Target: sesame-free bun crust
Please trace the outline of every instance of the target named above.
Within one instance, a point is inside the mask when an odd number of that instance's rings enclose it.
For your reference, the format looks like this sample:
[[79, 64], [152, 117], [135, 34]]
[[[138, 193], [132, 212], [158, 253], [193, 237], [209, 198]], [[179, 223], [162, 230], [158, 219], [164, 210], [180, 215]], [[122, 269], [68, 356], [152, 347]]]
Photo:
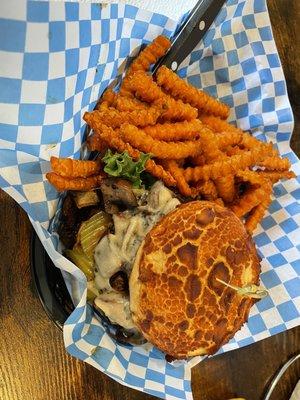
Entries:
[[258, 284], [260, 268], [259, 259], [253, 241], [246, 231], [242, 222], [229, 210], [212, 202], [194, 201], [180, 206], [160, 220], [146, 236], [138, 252], [130, 278], [130, 306], [135, 324], [142, 332], [145, 338], [167, 354], [179, 359], [198, 355], [213, 354], [239, 330], [248, 317], [250, 308], [255, 301], [250, 298], [240, 296], [232, 289], [225, 286], [217, 281], [216, 277], [239, 287], [249, 283]]

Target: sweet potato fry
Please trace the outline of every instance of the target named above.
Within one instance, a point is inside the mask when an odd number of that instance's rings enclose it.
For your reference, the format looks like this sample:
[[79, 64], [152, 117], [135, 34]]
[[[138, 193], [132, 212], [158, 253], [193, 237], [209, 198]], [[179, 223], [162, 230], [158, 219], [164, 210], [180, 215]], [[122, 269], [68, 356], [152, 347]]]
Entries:
[[98, 174], [100, 171], [100, 165], [97, 161], [77, 160], [69, 158], [59, 158], [52, 156], [50, 160], [51, 166], [54, 172], [63, 177], [72, 178], [77, 178], [81, 177], [83, 178], [88, 177], [92, 175]]
[[101, 140], [100, 136], [94, 133], [91, 134], [93, 135], [88, 136], [86, 143], [87, 143], [87, 148], [91, 151], [96, 151], [100, 152], [106, 150], [108, 146], [106, 145], [108, 144]]
[[86, 112], [83, 117], [83, 118], [90, 126], [90, 122], [92, 119], [96, 119], [100, 122], [114, 128], [120, 127], [124, 123], [129, 123], [133, 124], [137, 126], [141, 126], [154, 125], [161, 114], [161, 112], [158, 108], [154, 107], [150, 107], [146, 110], [126, 111], [118, 111], [111, 108], [106, 111], [94, 111], [90, 113]]
[[[119, 152], [127, 151], [132, 158], [136, 160], [140, 158], [140, 151], [136, 150], [130, 145], [122, 140], [119, 136], [112, 128], [105, 125], [100, 122], [96, 119], [90, 121], [92, 129], [98, 134], [100, 135], [101, 139], [108, 143], [110, 147], [115, 149]], [[155, 163], [154, 160], [150, 159], [145, 164], [146, 169], [149, 173], [165, 182], [166, 185], [171, 186], [175, 186], [175, 181], [171, 174], [167, 171], [161, 166]]]
[[183, 174], [183, 169], [179, 167], [178, 163], [174, 160], [163, 160], [163, 165], [167, 171], [171, 172], [170, 173], [174, 178], [179, 191], [183, 196], [191, 197], [193, 194], [192, 190], [186, 181]]
[[[226, 160], [226, 155], [220, 150], [218, 146], [218, 142], [216, 139], [216, 134], [208, 128], [204, 128], [201, 133], [200, 138], [204, 152], [206, 161], [209, 163], [217, 161]], [[219, 178], [215, 180], [215, 184], [217, 189], [218, 195], [221, 198], [226, 202], [230, 202], [233, 200], [235, 192], [234, 181], [234, 175], [227, 175], [227, 176]]]
[[186, 103], [188, 103], [197, 108], [200, 112], [204, 112], [208, 114], [212, 114], [220, 117], [224, 119], [228, 118], [229, 112], [229, 107], [216, 99], [212, 97], [208, 94], [190, 85], [182, 79], [172, 71], [166, 67], [162, 66], [158, 70], [156, 75], [158, 84], [164, 88], [167, 92], [177, 99], [180, 99]]
[[253, 208], [249, 214], [249, 215], [245, 222], [245, 227], [250, 234], [252, 234], [254, 230], [255, 230], [257, 226], [263, 218], [265, 212], [271, 203], [272, 202], [271, 195], [271, 191], [270, 191], [263, 200], [260, 204]]
[[129, 143], [134, 147], [144, 152], [149, 153], [161, 159], [171, 159], [176, 160], [199, 154], [201, 151], [201, 143], [198, 141], [174, 142], [165, 142], [156, 140], [149, 136], [143, 131], [132, 125], [128, 124], [123, 124], [120, 129], [120, 134], [123, 140]]
[[245, 182], [249, 182], [250, 184], [254, 186], [255, 185], [260, 186], [264, 184], [265, 184], [267, 179], [262, 175], [258, 174], [258, 172], [249, 170], [250, 169], [244, 169], [246, 170], [241, 170], [236, 173], [236, 176]]
[[269, 142], [263, 142], [254, 137], [248, 133], [246, 132], [244, 132], [242, 136], [242, 139], [239, 145], [247, 149], [252, 149], [258, 146], [263, 147], [269, 147], [269, 156], [274, 156], [274, 157], [278, 156], [278, 152], [277, 149], [273, 148], [273, 143]]
[[117, 95], [113, 90], [108, 88], [108, 89], [105, 90], [102, 96], [99, 100], [96, 106], [96, 109], [100, 110], [104, 110], [110, 108], [108, 107], [113, 107], [114, 103], [115, 100]]
[[143, 50], [140, 53], [130, 66], [128, 70], [128, 75], [137, 71], [148, 71], [151, 65], [156, 63], [160, 57], [161, 58], [164, 55], [171, 45], [170, 41], [167, 37], [160, 35], [151, 43]]
[[241, 147], [235, 146], [228, 146], [226, 149], [226, 154], [227, 156], [231, 156], [235, 155], [242, 154], [246, 151], [245, 150], [240, 148]]
[[91, 176], [86, 178], [74, 178], [70, 179], [63, 177], [59, 175], [54, 172], [50, 172], [46, 174], [46, 177], [51, 184], [59, 191], [71, 190], [82, 191], [87, 191], [98, 186], [102, 180], [105, 174]]
[[200, 141], [202, 145], [203, 153], [207, 162], [209, 163], [222, 158], [226, 157], [218, 147], [218, 143], [216, 139], [216, 135], [208, 128], [204, 127], [204, 129], [202, 129], [200, 137]]
[[199, 119], [206, 125], [210, 127], [213, 131], [217, 133], [228, 132], [238, 132], [242, 134], [244, 133], [243, 131], [231, 124], [230, 124], [226, 121], [221, 119], [221, 118], [211, 115], [203, 114], [199, 114]]
[[296, 178], [296, 174], [292, 171], [259, 171], [261, 170], [255, 172], [262, 177], [270, 180], [273, 184], [277, 182], [282, 179], [289, 179]]
[[215, 180], [215, 184], [217, 189], [218, 195], [218, 197], [222, 198], [226, 203], [231, 203], [233, 200], [235, 196], [235, 184], [234, 175], [227, 175], [227, 176], [219, 178]]
[[147, 161], [145, 166], [147, 171], [151, 174], [157, 178], [162, 180], [167, 186], [175, 186], [176, 183], [175, 180], [169, 172], [165, 170], [162, 166], [158, 165], [155, 161], [151, 159]]
[[[250, 134], [245, 132], [238, 128], [219, 118], [209, 115], [201, 115], [199, 119], [217, 133], [221, 133], [218, 135], [220, 148], [225, 147], [228, 145], [240, 145], [248, 149], [251, 149], [255, 147], [260, 146], [268, 147], [270, 151], [270, 156], [274, 156], [278, 155], [277, 150], [269, 146], [269, 143], [262, 142]], [[223, 132], [228, 138], [222, 138]], [[233, 143], [227, 142], [230, 137]]]
[[197, 110], [190, 105], [189, 104], [185, 104], [180, 100], [177, 101], [171, 97], [165, 94], [153, 80], [151, 76], [142, 71], [138, 71], [129, 78], [128, 83], [128, 87], [133, 94], [140, 99], [148, 103], [152, 103], [162, 110], [161, 118], [166, 121], [171, 120], [181, 121], [185, 120], [189, 120], [193, 119], [197, 117]]
[[205, 181], [201, 181], [197, 182], [196, 186], [192, 188], [194, 196], [199, 194], [206, 200], [212, 201], [217, 199], [218, 195], [216, 187], [213, 181], [212, 180], [209, 180]]
[[138, 98], [148, 103], [151, 103], [165, 96], [165, 95], [157, 84], [153, 80], [151, 76], [142, 71], [138, 71], [128, 78], [128, 86], [133, 94]]
[[122, 83], [120, 90], [120, 95], [128, 97], [132, 97], [132, 93], [130, 92], [130, 88], [128, 84], [132, 74], [138, 71], [148, 71], [151, 65], [156, 63], [160, 57], [162, 57], [170, 47], [171, 43], [169, 39], [161, 35], [159, 36], [143, 50], [140, 53], [130, 66]]
[[281, 158], [278, 156], [269, 156], [257, 163], [258, 166], [265, 167], [266, 170], [272, 170], [283, 171], [288, 170], [291, 166], [291, 164], [288, 158]]
[[[218, 142], [216, 139], [216, 135], [209, 129], [207, 128], [202, 130], [200, 137], [200, 140], [202, 144], [202, 148], [204, 149], [205, 158], [206, 162], [210, 163], [227, 159], [226, 156], [218, 147]], [[217, 189], [218, 195], [222, 199], [227, 202], [231, 202], [233, 200], [235, 192], [234, 181], [234, 175], [227, 175], [227, 176], [216, 179], [214, 183]]]
[[205, 163], [205, 157], [202, 153], [194, 157], [190, 157], [189, 160], [194, 166], [203, 166]]
[[223, 160], [202, 166], [196, 167], [190, 167], [185, 170], [184, 174], [187, 181], [188, 182], [192, 181], [196, 182], [200, 180], [204, 180], [215, 179], [219, 178], [223, 176], [234, 174], [239, 170], [244, 169], [250, 166], [255, 165], [259, 162], [264, 159], [269, 152], [269, 148], [267, 146], [262, 148], [258, 147], [251, 150], [246, 151], [242, 154], [238, 154], [231, 157], [227, 157]]
[[219, 205], [224, 207], [224, 200], [223, 202], [222, 198], [218, 198], [212, 201]]
[[242, 217], [252, 210], [255, 207], [265, 200], [268, 196], [271, 190], [271, 183], [270, 181], [257, 188], [251, 187], [244, 193], [237, 203], [230, 206], [231, 210], [239, 217]]
[[157, 100], [152, 103], [161, 110], [160, 120], [165, 121], [185, 121], [185, 120], [189, 121], [194, 120], [197, 116], [197, 110], [188, 104], [183, 103], [181, 100], [175, 100], [169, 96], [164, 95], [164, 96]]
[[148, 105], [137, 99], [119, 95], [116, 99], [115, 102], [115, 106], [118, 111], [131, 111], [142, 110], [146, 110], [150, 107]]
[[154, 139], [166, 141], [170, 141], [191, 140], [199, 137], [200, 133], [203, 128], [201, 121], [195, 119], [191, 121], [187, 121], [171, 123], [157, 124], [153, 126], [145, 127], [144, 130], [146, 134], [150, 136]]
[[232, 147], [237, 147], [242, 141], [243, 132], [233, 131], [225, 131], [227, 132], [217, 133], [215, 134], [215, 138], [216, 138], [219, 149], [220, 149], [226, 152], [230, 145]]

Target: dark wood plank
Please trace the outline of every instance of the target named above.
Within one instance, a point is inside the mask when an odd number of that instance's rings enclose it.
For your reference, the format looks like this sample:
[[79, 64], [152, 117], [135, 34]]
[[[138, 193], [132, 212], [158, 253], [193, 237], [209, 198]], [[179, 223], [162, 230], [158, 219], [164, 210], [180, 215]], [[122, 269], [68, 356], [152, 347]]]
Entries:
[[[33, 289], [30, 276], [29, 253], [31, 226], [26, 215], [16, 203], [0, 190], [0, 214], [1, 218], [0, 231], [1, 254], [0, 261], [0, 324], [1, 328], [0, 345], [0, 400], [47, 400], [97, 400], [146, 400], [152, 397], [121, 386], [88, 365], [70, 357], [65, 352], [61, 333], [47, 318]], [[195, 400], [224, 400], [234, 396], [243, 396], [249, 400], [259, 400], [268, 383], [277, 369], [293, 354], [300, 351], [300, 327], [291, 330], [248, 347], [206, 360], [193, 370], [193, 386]], [[287, 79], [291, 101], [295, 115], [296, 124], [292, 142], [293, 149], [300, 155], [300, 60], [297, 56], [300, 51], [299, 35], [300, 13], [300, 2], [296, 0], [268, 0], [269, 9], [275, 37]], [[300, 363], [297, 363], [279, 386], [273, 398], [275, 400], [287, 400], [300, 374]]]
[[299, 155], [300, 153], [300, 141], [299, 139], [300, 131], [299, 125], [300, 121], [300, 59], [298, 56], [300, 49], [300, 37], [299, 33], [300, 15], [300, 2], [296, 0], [291, 1], [281, 0], [268, 0], [267, 2], [275, 40], [284, 71], [287, 84], [290, 101], [293, 109], [295, 120], [295, 131], [291, 141], [291, 145], [294, 151]]

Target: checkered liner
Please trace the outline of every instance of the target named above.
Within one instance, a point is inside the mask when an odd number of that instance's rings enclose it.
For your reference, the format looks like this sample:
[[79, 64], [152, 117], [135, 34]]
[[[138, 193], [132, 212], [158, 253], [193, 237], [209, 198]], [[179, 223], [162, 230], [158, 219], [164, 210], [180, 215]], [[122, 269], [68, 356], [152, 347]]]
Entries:
[[[167, 399], [192, 399], [190, 383], [190, 369], [199, 359], [173, 365], [166, 362], [162, 353], [149, 345], [134, 347], [117, 344], [106, 334], [86, 303], [86, 282], [82, 272], [57, 251], [59, 244], [57, 235], [49, 231], [49, 221], [57, 209], [58, 195], [45, 179], [51, 155], [79, 157], [84, 125], [81, 117], [86, 110], [92, 110], [98, 97], [112, 80], [122, 72], [127, 55], [132, 53], [143, 43], [149, 42], [159, 34], [172, 35], [178, 25], [162, 15], [150, 13], [127, 5], [115, 4], [103, 7], [98, 4], [27, 1], [1, 2], [0, 37], [0, 154], [0, 186], [25, 209], [44, 246], [57, 267], [63, 270], [68, 284], [72, 281], [72, 294], [77, 306], [64, 326], [64, 341], [69, 353], [91, 364], [124, 385]], [[299, 175], [300, 163], [288, 145], [293, 127], [293, 119], [283, 74], [271, 31], [265, 0], [229, 0], [202, 42], [182, 64], [179, 73], [197, 87], [202, 87], [231, 106], [231, 120], [263, 140], [271, 140], [276, 143], [281, 154], [290, 158], [295, 172]], [[299, 271], [300, 229], [299, 178], [275, 185], [273, 202], [254, 238], [263, 259], [261, 281], [268, 288], [270, 295], [253, 306], [249, 321], [220, 352], [244, 346], [299, 324], [300, 294]]]

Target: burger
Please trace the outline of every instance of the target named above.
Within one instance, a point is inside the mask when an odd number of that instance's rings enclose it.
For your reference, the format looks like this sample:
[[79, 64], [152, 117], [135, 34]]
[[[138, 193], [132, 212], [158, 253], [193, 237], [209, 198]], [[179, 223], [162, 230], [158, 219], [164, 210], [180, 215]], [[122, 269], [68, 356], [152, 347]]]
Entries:
[[242, 296], [225, 283], [241, 288], [248, 284], [258, 284], [260, 268], [259, 259], [252, 240], [245, 230], [244, 225], [230, 210], [211, 202], [195, 201], [181, 205], [158, 222], [146, 236], [137, 254], [130, 279], [130, 305], [133, 321], [143, 334], [145, 338], [166, 353], [178, 359], [194, 356], [214, 353], [238, 331], [247, 319], [254, 299]]
[[[128, 181], [116, 178], [109, 178], [104, 180], [96, 197], [92, 195], [93, 199], [85, 192], [86, 200], [74, 193], [64, 200], [60, 236], [72, 249], [65, 254], [84, 271], [88, 278], [88, 297], [109, 333], [121, 342], [140, 344], [148, 341], [174, 359], [183, 359], [198, 355], [213, 354], [239, 330], [248, 318], [249, 311], [255, 300], [238, 289], [259, 284], [260, 262], [253, 242], [240, 219], [230, 210], [213, 202], [205, 201], [189, 201], [184, 203], [159, 180], [148, 190], [134, 189]], [[93, 243], [93, 262], [90, 266], [92, 271], [87, 275], [87, 259], [83, 262], [85, 256], [78, 246], [86, 247], [86, 242]], [[99, 221], [99, 207], [108, 218], [101, 217], [102, 230], [96, 227], [95, 220]]]

